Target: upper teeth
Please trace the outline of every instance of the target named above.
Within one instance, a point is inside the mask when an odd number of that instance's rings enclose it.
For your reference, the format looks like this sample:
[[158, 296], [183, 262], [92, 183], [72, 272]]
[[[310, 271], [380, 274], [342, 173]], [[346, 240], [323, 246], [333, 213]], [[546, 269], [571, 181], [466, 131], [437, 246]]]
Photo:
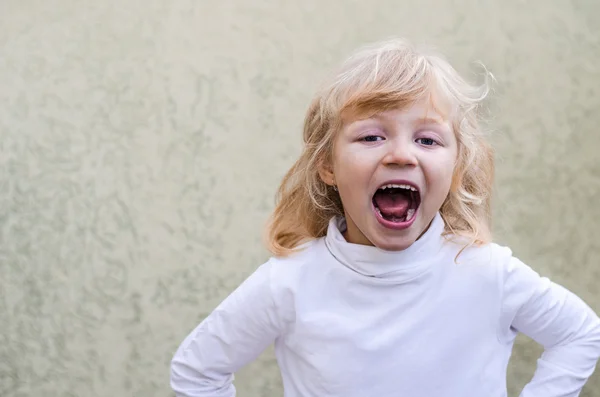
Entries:
[[388, 184], [381, 187], [379, 188], [383, 190], [389, 188], [400, 188], [409, 190], [413, 191], [417, 191], [418, 190], [414, 187], [406, 184]]

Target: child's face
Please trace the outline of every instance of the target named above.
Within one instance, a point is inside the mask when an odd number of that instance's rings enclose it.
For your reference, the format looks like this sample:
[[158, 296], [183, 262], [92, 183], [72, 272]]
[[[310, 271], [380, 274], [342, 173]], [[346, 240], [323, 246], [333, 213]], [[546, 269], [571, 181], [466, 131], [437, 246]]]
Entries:
[[[386, 250], [404, 250], [416, 241], [426, 230], [449, 193], [458, 150], [458, 143], [449, 123], [426, 103], [418, 103], [407, 109], [385, 111], [367, 119], [349, 121], [344, 126], [335, 141], [331, 180], [337, 185], [344, 209], [347, 225], [346, 239], [351, 243], [376, 246]], [[388, 185], [386, 189], [380, 187]]]

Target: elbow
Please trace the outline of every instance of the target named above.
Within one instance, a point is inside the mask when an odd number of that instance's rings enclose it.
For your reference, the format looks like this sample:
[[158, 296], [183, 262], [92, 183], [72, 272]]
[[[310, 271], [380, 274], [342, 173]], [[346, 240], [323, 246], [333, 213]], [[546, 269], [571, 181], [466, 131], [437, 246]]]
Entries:
[[581, 353], [588, 357], [592, 362], [597, 363], [598, 359], [600, 359], [600, 318], [594, 315], [594, 319], [590, 323], [588, 327], [586, 327], [586, 331], [579, 339], [577, 343], [580, 347]]
[[174, 392], [176, 397], [230, 397], [235, 396], [235, 389], [232, 383], [234, 377], [230, 374], [224, 374], [217, 371], [213, 368], [205, 368], [198, 360], [188, 356], [185, 350], [180, 349], [175, 355], [171, 361], [170, 366], [170, 387]]
[[600, 318], [596, 317], [596, 319], [594, 327], [593, 326], [592, 331], [590, 334], [590, 338], [591, 344], [594, 348], [595, 353], [596, 355], [596, 359], [600, 359]]
[[591, 311], [592, 318], [588, 315], [584, 325], [566, 341], [547, 350], [552, 357], [556, 353], [560, 353], [560, 361], [566, 360], [570, 362], [578, 362], [587, 368], [594, 367], [600, 358], [600, 319]]
[[176, 396], [177, 397], [190, 397], [190, 385], [192, 384], [190, 375], [191, 369], [189, 365], [183, 360], [180, 352], [177, 353], [170, 362], [170, 385]]
[[201, 366], [186, 354], [186, 350], [180, 347], [172, 359], [170, 365], [170, 385], [176, 396], [177, 397], [200, 397], [207, 396], [206, 392], [208, 388], [206, 376], [203, 373]]

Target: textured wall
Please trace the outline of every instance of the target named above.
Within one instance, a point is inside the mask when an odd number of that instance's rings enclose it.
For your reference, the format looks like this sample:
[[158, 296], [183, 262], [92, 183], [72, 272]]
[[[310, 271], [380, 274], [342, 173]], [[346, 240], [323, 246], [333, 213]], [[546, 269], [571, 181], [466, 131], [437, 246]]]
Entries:
[[[600, 310], [599, 168], [600, 133], [600, 4], [595, 0], [478, 1], [306, 0], [301, 2], [164, 0], [109, 0], [90, 2], [71, 0], [1, 0], [0, 5], [0, 395], [4, 397], [42, 396], [168, 396], [168, 363], [179, 342], [223, 297], [268, 256], [261, 245], [260, 232], [272, 204], [277, 183], [299, 150], [301, 120], [307, 103], [321, 76], [358, 45], [395, 34], [437, 45], [465, 72], [471, 61], [482, 60], [498, 79], [492, 118], [499, 158], [496, 228], [499, 242], [508, 243], [523, 260], [583, 296], [596, 310]], [[236, 377], [240, 396], [281, 396], [279, 377], [271, 351]], [[531, 374], [539, 349], [520, 337], [510, 369], [509, 385], [513, 396]], [[597, 372], [583, 395], [600, 397], [600, 377]]]

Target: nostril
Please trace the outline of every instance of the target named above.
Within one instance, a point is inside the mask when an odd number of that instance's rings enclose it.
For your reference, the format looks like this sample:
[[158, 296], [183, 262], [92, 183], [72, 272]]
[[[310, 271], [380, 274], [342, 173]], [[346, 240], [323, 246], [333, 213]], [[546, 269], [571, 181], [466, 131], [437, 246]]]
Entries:
[[401, 150], [392, 150], [388, 152], [384, 159], [384, 163], [388, 165], [396, 165], [405, 167], [408, 166], [415, 166], [418, 162], [416, 156], [409, 150], [403, 149]]

